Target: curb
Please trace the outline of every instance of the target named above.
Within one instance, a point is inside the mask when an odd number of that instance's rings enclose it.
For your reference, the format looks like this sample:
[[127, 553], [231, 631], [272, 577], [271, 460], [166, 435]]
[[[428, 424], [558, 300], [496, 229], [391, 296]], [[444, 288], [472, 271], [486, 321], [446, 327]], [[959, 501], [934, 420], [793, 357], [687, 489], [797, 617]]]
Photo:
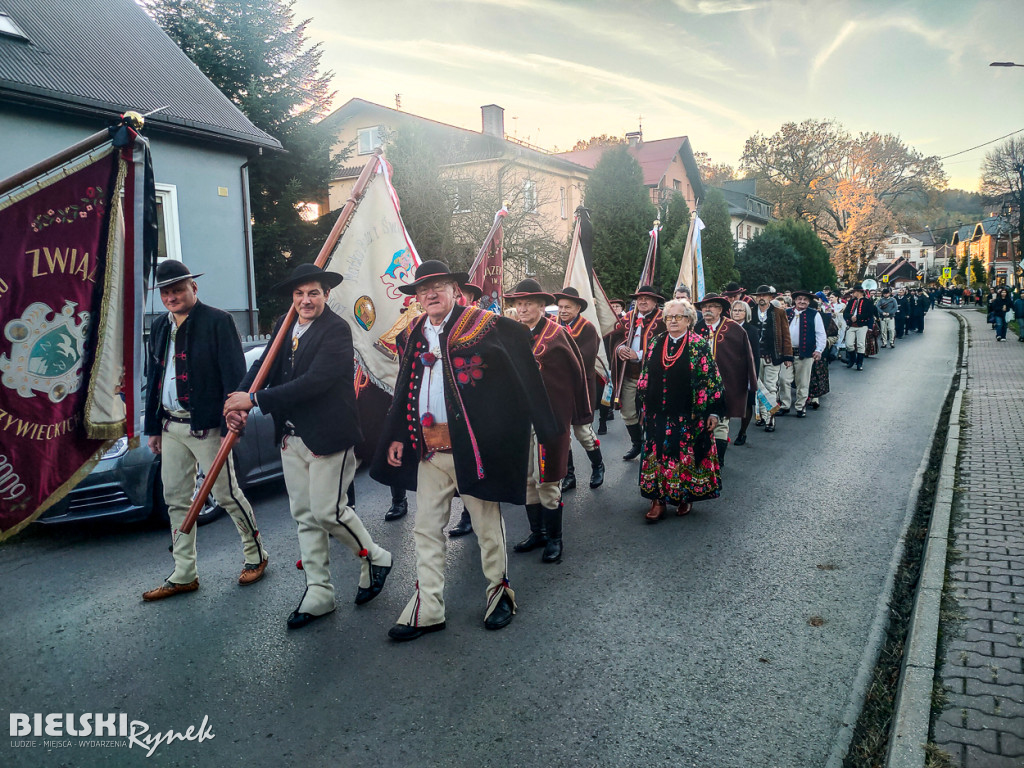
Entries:
[[940, 622], [940, 607], [945, 581], [946, 557], [961, 430], [960, 416], [964, 393], [967, 388], [970, 327], [957, 312], [956, 317], [964, 334], [961, 355], [959, 388], [954, 395], [951, 407], [948, 432], [936, 487], [935, 496], [915, 602], [906, 644], [885, 768], [924, 768], [931, 721], [932, 697], [937, 661], [937, 645]]
[[[941, 408], [932, 429], [931, 436], [911, 486], [900, 535], [892, 554], [886, 578], [876, 603], [875, 614], [857, 673], [854, 679], [848, 704], [842, 715], [841, 725], [836, 734], [825, 768], [842, 768], [854, 736], [855, 729], [871, 684], [875, 668], [885, 641], [889, 619], [889, 608], [895, 589], [895, 580], [906, 550], [906, 536], [917, 510], [917, 501], [922, 489], [942, 413]], [[950, 312], [957, 320], [961, 328], [967, 328], [966, 323], [958, 313]], [[966, 341], [961, 351], [961, 366], [965, 365], [967, 348]], [[930, 716], [931, 680], [929, 676], [927, 698]], [[931, 721], [926, 719], [923, 743], [927, 741], [927, 729]], [[961, 375], [961, 389], [967, 376]], [[959, 400], [954, 400], [952, 406], [958, 408]], [[922, 749], [922, 761], [919, 765], [924, 766]], [[940, 591], [943, 583], [939, 581]]]

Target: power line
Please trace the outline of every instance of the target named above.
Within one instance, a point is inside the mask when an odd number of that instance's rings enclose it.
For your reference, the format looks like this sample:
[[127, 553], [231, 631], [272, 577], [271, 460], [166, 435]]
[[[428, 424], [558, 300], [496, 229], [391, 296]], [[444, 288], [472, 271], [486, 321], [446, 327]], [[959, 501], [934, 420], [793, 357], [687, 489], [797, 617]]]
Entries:
[[963, 154], [988, 145], [1022, 132], [1024, 132], [1024, 128], [1022, 128], [992, 140], [964, 150], [944, 156], [939, 158], [939, 160], [943, 160]]

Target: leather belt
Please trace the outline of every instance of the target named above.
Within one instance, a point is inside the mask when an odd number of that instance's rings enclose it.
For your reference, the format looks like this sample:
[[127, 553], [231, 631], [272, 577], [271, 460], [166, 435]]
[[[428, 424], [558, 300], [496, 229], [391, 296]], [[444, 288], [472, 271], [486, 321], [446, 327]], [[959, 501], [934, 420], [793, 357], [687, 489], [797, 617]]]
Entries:
[[163, 417], [168, 420], [175, 423], [190, 425], [190, 417], [181, 417], [170, 414], [165, 408], [163, 412]]

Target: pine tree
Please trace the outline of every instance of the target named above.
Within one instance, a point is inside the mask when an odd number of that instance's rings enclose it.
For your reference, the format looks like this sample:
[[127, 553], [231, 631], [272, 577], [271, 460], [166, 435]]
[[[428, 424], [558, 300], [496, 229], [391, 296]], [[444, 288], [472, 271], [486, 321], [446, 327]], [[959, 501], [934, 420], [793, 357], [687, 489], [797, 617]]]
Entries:
[[314, 259], [322, 243], [316, 226], [300, 217], [301, 204], [318, 201], [343, 157], [330, 157], [331, 137], [317, 127], [316, 123], [327, 112], [334, 95], [329, 86], [334, 73], [320, 73], [321, 44], [309, 45], [307, 38], [308, 19], [296, 23], [293, 12], [294, 0], [145, 0], [144, 5], [150, 14], [208, 78], [259, 128], [281, 141], [286, 152], [265, 152], [249, 164], [257, 300], [264, 327], [289, 303], [269, 290], [298, 263]]
[[779, 231], [769, 226], [760, 234], [747, 242], [736, 257], [736, 266], [739, 271], [741, 283], [748, 288], [749, 293], [761, 284], [773, 286], [779, 290], [796, 289], [802, 286], [800, 255], [786, 237]]
[[702, 235], [702, 250], [706, 292], [719, 292], [729, 282], [737, 279], [738, 275], [735, 268], [735, 245], [732, 234], [730, 217], [728, 207], [723, 195], [716, 188], [708, 188], [699, 215], [705, 225]]
[[592, 172], [586, 186], [585, 204], [590, 210], [594, 233], [593, 253], [595, 270], [609, 295], [623, 296], [635, 292], [649, 244], [648, 235], [656, 215], [656, 210], [643, 183], [642, 171], [637, 161], [629, 154], [623, 145], [606, 150]]
[[828, 251], [809, 223], [804, 220], [792, 218], [770, 222], [764, 230], [778, 233], [793, 247], [799, 259], [800, 267], [799, 285], [790, 287], [798, 287], [816, 292], [824, 286], [835, 287], [837, 280], [836, 271], [829, 257]]

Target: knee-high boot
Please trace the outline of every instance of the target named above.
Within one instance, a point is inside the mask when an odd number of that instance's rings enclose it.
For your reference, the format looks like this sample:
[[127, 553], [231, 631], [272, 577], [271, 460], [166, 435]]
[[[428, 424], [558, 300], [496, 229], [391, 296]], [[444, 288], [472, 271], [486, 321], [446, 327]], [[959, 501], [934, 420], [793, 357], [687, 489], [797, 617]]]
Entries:
[[541, 508], [547, 535], [547, 542], [541, 560], [546, 563], [556, 563], [561, 561], [563, 549], [562, 544], [562, 518], [563, 506], [560, 501], [556, 509]]
[[724, 466], [724, 457], [728, 448], [729, 442], [728, 440], [720, 439], [715, 439], [715, 440], [720, 466]]
[[865, 353], [858, 353], [856, 357], [856, 363], [858, 372], [859, 371], [863, 370], [863, 364], [865, 357]]
[[602, 435], [607, 434], [607, 422], [609, 419], [611, 408], [607, 406], [600, 405], [599, 408], [599, 424], [597, 434]]
[[605, 468], [599, 442], [592, 451], [588, 451], [587, 455], [590, 461], [592, 470], [591, 478], [589, 484], [591, 489], [599, 487], [604, 483]]
[[526, 509], [531, 531], [530, 535], [522, 541], [514, 545], [513, 550], [520, 553], [531, 551], [546, 544], [547, 540], [545, 532], [545, 521], [542, 513], [543, 507], [539, 504], [527, 504]]
[[632, 460], [639, 456], [642, 450], [642, 428], [639, 423], [634, 425], [626, 425], [628, 433], [632, 441], [632, 445], [629, 451], [623, 456], [623, 460]]
[[566, 476], [562, 479], [561, 486], [561, 490], [564, 492], [570, 490], [575, 489], [577, 484], [574, 468], [573, 458], [571, 448], [568, 457], [567, 472]]

